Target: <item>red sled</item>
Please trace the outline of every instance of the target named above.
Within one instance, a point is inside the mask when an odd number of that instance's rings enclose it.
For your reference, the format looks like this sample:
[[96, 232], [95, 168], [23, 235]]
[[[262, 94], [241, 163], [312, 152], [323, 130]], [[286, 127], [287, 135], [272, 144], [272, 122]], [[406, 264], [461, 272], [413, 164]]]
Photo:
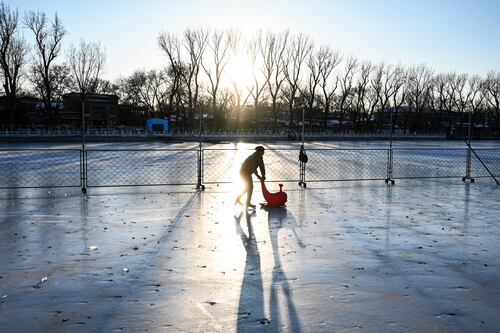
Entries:
[[282, 190], [283, 184], [279, 184], [280, 190], [279, 192], [272, 193], [268, 191], [265, 185], [264, 179], [262, 178], [260, 179], [262, 190], [263, 196], [266, 201], [265, 203], [261, 203], [261, 206], [266, 207], [283, 207], [287, 201], [287, 193]]

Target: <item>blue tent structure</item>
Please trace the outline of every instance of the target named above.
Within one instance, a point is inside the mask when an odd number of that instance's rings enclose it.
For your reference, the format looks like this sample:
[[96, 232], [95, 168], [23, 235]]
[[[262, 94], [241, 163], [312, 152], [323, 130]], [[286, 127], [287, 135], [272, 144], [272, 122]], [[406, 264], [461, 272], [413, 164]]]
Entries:
[[163, 128], [163, 134], [168, 134], [169, 130], [169, 124], [167, 120], [160, 118], [151, 118], [146, 121], [147, 132], [149, 133], [153, 133], [153, 126], [156, 125], [161, 125]]

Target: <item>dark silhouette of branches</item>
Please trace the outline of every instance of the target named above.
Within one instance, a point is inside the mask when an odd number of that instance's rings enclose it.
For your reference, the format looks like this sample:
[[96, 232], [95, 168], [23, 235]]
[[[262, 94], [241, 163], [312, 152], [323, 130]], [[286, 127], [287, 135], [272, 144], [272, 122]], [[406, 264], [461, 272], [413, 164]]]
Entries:
[[98, 43], [81, 40], [79, 46], [71, 45], [68, 54], [68, 63], [71, 69], [77, 87], [82, 94], [93, 93], [97, 91], [99, 80], [104, 68], [105, 60], [105, 52], [103, 47]]
[[38, 87], [38, 91], [45, 102], [45, 112], [48, 114], [51, 110], [51, 104], [54, 93], [61, 81], [56, 81], [63, 73], [60, 66], [55, 70], [59, 72], [54, 73], [53, 64], [54, 60], [58, 57], [61, 49], [61, 42], [66, 32], [57, 14], [55, 15], [53, 20], [49, 22], [45, 13], [41, 12], [30, 11], [26, 15], [24, 21], [25, 26], [33, 32], [35, 39], [36, 51], [31, 72], [32, 79]]
[[8, 100], [9, 116], [9, 121], [12, 125], [15, 121], [15, 103], [19, 86], [19, 81], [22, 74], [21, 70], [26, 61], [28, 50], [27, 44], [23, 37], [19, 34], [19, 19], [17, 10], [12, 10], [4, 2], [0, 2], [0, 64], [3, 76], [3, 88]]

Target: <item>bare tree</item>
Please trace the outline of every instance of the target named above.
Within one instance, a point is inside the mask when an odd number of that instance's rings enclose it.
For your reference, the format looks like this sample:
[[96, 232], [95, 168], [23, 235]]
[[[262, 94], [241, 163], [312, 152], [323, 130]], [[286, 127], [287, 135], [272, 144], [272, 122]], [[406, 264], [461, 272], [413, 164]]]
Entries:
[[25, 63], [28, 50], [26, 42], [18, 33], [18, 24], [19, 22], [17, 9], [12, 11], [4, 2], [0, 2], [0, 64], [3, 76], [3, 88], [8, 100], [9, 122], [12, 126], [15, 120], [15, 115], [17, 92], [19, 87], [19, 81], [22, 74], [21, 69]]
[[[159, 45], [166, 55], [169, 61], [168, 70], [169, 75], [172, 81], [169, 92], [168, 101], [168, 107], [167, 114], [169, 118], [173, 111], [175, 104], [176, 120], [178, 123], [181, 119], [180, 112], [180, 102], [181, 84], [184, 68], [181, 59], [181, 44], [177, 36], [171, 33], [162, 33], [158, 38]], [[182, 120], [185, 121], [185, 117], [183, 114]]]
[[[56, 13], [52, 22], [49, 22], [45, 13], [30, 11], [26, 16], [24, 20], [25, 26], [32, 31], [35, 37], [36, 45], [36, 54], [32, 71], [32, 75], [37, 82], [43, 82], [43, 89], [39, 91], [45, 103], [45, 114], [50, 113], [53, 94], [55, 89], [54, 85], [59, 84], [50, 80], [56, 76], [52, 71], [52, 66], [53, 62], [60, 53], [62, 39], [66, 33], [59, 18]], [[41, 78], [36, 79], [36, 75]]]
[[262, 33], [260, 30], [255, 37], [251, 39], [248, 45], [248, 51], [250, 58], [252, 69], [253, 85], [248, 89], [253, 101], [254, 113], [254, 120], [257, 121], [258, 113], [259, 108], [261, 103], [265, 98], [264, 94], [266, 85], [265, 70], [263, 58], [261, 56], [263, 52], [260, 52], [263, 47], [263, 38]]
[[132, 103], [146, 107], [151, 114], [161, 114], [161, 107], [164, 102], [164, 99], [167, 94], [167, 88], [164, 75], [161, 71], [154, 70], [148, 71], [139, 70], [134, 72], [131, 76], [126, 79], [122, 88], [125, 94], [125, 99], [132, 101]]
[[226, 30], [228, 31], [220, 31], [216, 30], [212, 32], [208, 42], [208, 46], [211, 50], [211, 61], [205, 59], [201, 64], [209, 80], [209, 92], [211, 99], [212, 111], [214, 112], [215, 124], [216, 127], [223, 127], [223, 115], [217, 106], [217, 96], [219, 91], [222, 74], [229, 60], [232, 40], [237, 37], [234, 31]]
[[430, 100], [430, 106], [438, 123], [441, 124], [441, 122], [444, 117], [446, 102], [446, 89], [448, 81], [445, 74], [439, 73], [434, 77], [434, 81], [431, 99]]
[[299, 88], [301, 76], [301, 72], [306, 58], [308, 57], [312, 50], [313, 46], [312, 42], [308, 36], [303, 34], [298, 35], [293, 37], [287, 49], [284, 74], [287, 82], [287, 89], [284, 95], [288, 102], [289, 120], [289, 126], [291, 127], [294, 122], [294, 109], [296, 106], [296, 99]]
[[73, 45], [69, 48], [68, 57], [68, 63], [70, 67], [77, 87], [82, 94], [93, 93], [96, 91], [100, 77], [104, 68], [105, 60], [105, 52], [103, 47], [98, 43], [81, 40], [78, 46]]
[[85, 145], [85, 116], [84, 112], [85, 108], [85, 102], [86, 94], [92, 93], [96, 93], [105, 62], [105, 51], [99, 43], [91, 42], [86, 42], [82, 39], [79, 46], [71, 45], [68, 52], [68, 62], [72, 72], [75, 83], [81, 95], [82, 113], [82, 144]]
[[326, 47], [322, 48], [325, 59], [322, 66], [319, 71], [320, 76], [320, 80], [319, 85], [323, 94], [323, 104], [324, 108], [323, 125], [325, 129], [327, 126], [328, 118], [335, 93], [337, 89], [339, 82], [338, 76], [332, 76], [333, 70], [339, 65], [342, 60], [342, 56], [340, 54], [337, 50], [333, 51], [330, 48]]
[[98, 94], [102, 94], [117, 95], [119, 91], [119, 89], [118, 85], [108, 80], [99, 78], [97, 82], [96, 87], [94, 93]]
[[496, 130], [500, 129], [500, 72], [491, 71], [487, 74], [487, 78], [485, 83], [486, 95], [486, 100], [490, 109], [491, 109], [494, 117], [494, 124]]
[[187, 90], [188, 108], [188, 124], [194, 127], [194, 118], [195, 110], [198, 105], [198, 98], [200, 89], [199, 76], [201, 62], [207, 45], [208, 31], [203, 29], [193, 30], [187, 28], [184, 32], [184, 36], [182, 43], [188, 55], [189, 61], [185, 66], [185, 70], [181, 71], [182, 76]]
[[279, 110], [278, 100], [285, 77], [284, 73], [285, 69], [285, 62], [284, 58], [287, 46], [289, 34], [288, 30], [278, 34], [270, 32], [266, 33], [266, 38], [262, 41], [260, 49], [263, 60], [263, 69], [262, 71], [266, 80], [267, 90], [271, 99], [271, 110], [273, 121], [273, 129], [276, 128], [277, 121]]
[[[247, 102], [251, 95], [253, 90], [251, 87], [244, 87], [239, 77], [230, 77], [229, 78], [231, 82], [232, 90], [231, 105], [236, 116], [236, 126], [239, 126], [240, 118], [243, 107]], [[241, 35], [236, 35], [231, 41], [231, 49], [234, 59], [238, 59], [242, 57], [246, 53], [246, 49], [245, 44], [241, 40]]]
[[473, 92], [469, 89], [467, 89], [468, 78], [467, 74], [456, 75], [456, 78], [453, 83], [454, 85], [454, 89], [457, 94], [457, 111], [461, 114], [465, 113], [469, 103]]
[[[60, 100], [65, 93], [69, 92], [74, 85], [74, 83], [71, 77], [71, 70], [68, 65], [64, 64], [56, 64], [51, 67], [49, 74], [49, 80], [51, 84], [52, 94], [53, 98]], [[40, 96], [44, 96], [46, 89], [45, 82], [39, 74], [39, 66], [32, 66], [29, 76], [29, 78], [35, 90]]]
[[453, 123], [454, 117], [457, 107], [458, 102], [457, 89], [457, 85], [455, 82], [457, 79], [457, 74], [453, 72], [454, 73], [448, 73], [445, 75], [444, 98], [444, 107], [446, 110], [447, 114], [448, 126], [448, 130], [451, 134]]
[[380, 105], [379, 112], [378, 125], [379, 129], [383, 129], [385, 111], [389, 107], [391, 98], [396, 91], [395, 90], [397, 86], [395, 82], [398, 78], [399, 69], [382, 63], [377, 67], [376, 72], [372, 81], [372, 85], [377, 95], [378, 100]]
[[232, 83], [233, 87], [233, 94], [232, 98], [234, 110], [236, 114], [236, 126], [238, 127], [240, 122], [241, 114], [243, 108], [247, 103], [251, 95], [252, 91], [253, 90], [248, 90], [244, 95], [243, 90], [243, 88], [237, 85], [238, 84], [234, 82]]
[[407, 92], [408, 88], [408, 78], [406, 70], [402, 66], [398, 66], [394, 69], [395, 73], [393, 84], [394, 93], [392, 96], [391, 110], [390, 117], [392, 125], [391, 124], [391, 129], [393, 132], [397, 124], [398, 116], [399, 112], [406, 99]]
[[345, 68], [342, 74], [339, 74], [340, 93], [339, 100], [339, 129], [342, 130], [343, 128], [344, 117], [346, 112], [346, 104], [351, 93], [353, 88], [353, 79], [358, 67], [358, 63], [357, 58], [351, 57], [347, 59], [345, 64]]
[[319, 67], [320, 80], [319, 84], [323, 93], [324, 111], [323, 125], [326, 129], [329, 114], [332, 103], [332, 100], [337, 89], [339, 80], [338, 81], [338, 76], [332, 77], [331, 75], [333, 71], [340, 63], [342, 59], [341, 54], [337, 51], [332, 51], [330, 48], [326, 47], [319, 50], [324, 58], [323, 65], [320, 69]]
[[321, 73], [326, 64], [327, 60], [328, 60], [327, 56], [328, 54], [326, 48], [321, 48], [318, 50], [311, 49], [308, 59], [307, 63], [308, 73], [307, 82], [305, 87], [303, 90], [299, 85], [299, 91], [304, 97], [306, 101], [307, 112], [307, 116], [311, 117], [311, 114], [313, 111], [316, 99], [316, 90], [319, 84], [321, 77]]
[[[469, 112], [471, 112], [471, 120], [473, 124], [476, 122], [479, 113], [482, 108], [484, 108], [485, 94], [485, 81], [481, 79], [480, 75], [471, 75], [468, 80], [468, 88], [471, 94], [469, 101]], [[485, 120], [483, 116], [483, 125], [485, 125]]]
[[219, 110], [222, 119], [228, 119], [230, 116], [231, 111], [234, 111], [235, 100], [235, 96], [232, 91], [228, 88], [223, 88], [217, 96], [218, 100], [217, 103]]
[[411, 126], [411, 130], [416, 131], [420, 125], [421, 116], [428, 104], [430, 95], [430, 89], [432, 88], [433, 80], [433, 71], [424, 65], [419, 65], [410, 69], [409, 74], [409, 82], [408, 80], [409, 87], [407, 96], [410, 108], [412, 108], [416, 116], [410, 125]]
[[377, 95], [375, 94], [370, 95], [370, 88], [368, 85], [370, 82], [370, 77], [373, 71], [374, 67], [370, 62], [365, 62], [361, 65], [354, 93], [355, 104], [351, 111], [350, 119], [354, 130], [358, 130], [360, 127], [360, 123], [365, 123], [371, 119], [377, 102]]

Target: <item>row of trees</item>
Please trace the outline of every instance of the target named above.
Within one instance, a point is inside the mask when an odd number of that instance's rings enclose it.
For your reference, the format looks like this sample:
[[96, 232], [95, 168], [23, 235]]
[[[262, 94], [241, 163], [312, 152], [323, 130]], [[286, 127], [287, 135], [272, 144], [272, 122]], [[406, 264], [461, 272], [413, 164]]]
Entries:
[[[237, 30], [186, 29], [182, 34], [162, 33], [157, 37], [158, 46], [165, 55], [165, 66], [149, 71], [139, 70], [112, 83], [101, 78], [106, 56], [103, 47], [97, 43], [81, 41], [79, 45], [71, 45], [64, 56], [61, 55], [61, 44], [66, 32], [57, 14], [51, 21], [44, 12], [28, 12], [23, 17], [2, 2], [0, 6], [0, 63], [4, 81], [3, 89], [9, 103], [10, 123], [14, 118], [16, 98], [20, 92], [31, 92], [45, 102], [45, 114], [52, 114], [51, 101], [60, 99], [64, 93], [74, 90], [84, 93], [116, 93], [122, 102], [143, 107], [150, 114], [170, 118], [175, 114], [178, 126], [197, 128], [199, 115], [213, 120], [212, 126], [219, 128], [243, 126], [251, 120], [255, 123], [263, 119], [274, 128], [286, 122], [291, 128], [298, 125], [304, 111], [308, 124], [325, 128], [334, 117], [338, 129], [369, 130], [386, 128], [389, 123], [411, 130], [452, 128], [458, 117], [470, 114], [473, 122], [498, 129], [500, 124], [500, 73], [492, 71], [485, 76], [450, 73], [436, 73], [425, 65], [406, 67], [399, 65], [377, 64], [342, 55], [339, 51], [326, 46], [317, 47], [309, 36], [287, 32], [257, 32], [247, 40]], [[23, 29], [33, 34], [35, 44], [30, 47], [22, 35]]]
[[[51, 21], [44, 12], [31, 11], [20, 17], [17, 9], [12, 9], [2, 1], [0, 7], [0, 64], [3, 81], [2, 87], [7, 101], [8, 115], [3, 115], [2, 120], [12, 123], [15, 121], [16, 101], [20, 94], [32, 93], [44, 101], [44, 112], [47, 116], [53, 113], [51, 102], [55, 100], [60, 100], [62, 95], [69, 91], [77, 91], [83, 94], [100, 90], [103, 82], [100, 78], [105, 62], [105, 53], [103, 48], [99, 43], [81, 41], [79, 45], [71, 45], [67, 51], [65, 62], [56, 63], [61, 54], [61, 43], [66, 32], [57, 13]], [[23, 28], [29, 30], [34, 38], [34, 45], [29, 45], [22, 33]], [[24, 89], [24, 81], [28, 81], [29, 89]]]
[[[467, 118], [470, 112], [472, 122], [486, 126], [500, 126], [500, 73], [492, 71], [485, 76], [450, 73], [436, 73], [424, 64], [411, 67], [396, 66], [383, 63], [377, 64], [342, 55], [339, 51], [328, 47], [316, 47], [311, 39], [303, 34], [292, 35], [288, 32], [259, 32], [243, 44], [239, 34], [233, 30], [217, 31], [186, 29], [182, 35], [164, 33], [159, 35], [158, 41], [168, 60], [168, 70], [165, 74], [164, 90], [166, 98], [149, 105], [159, 113], [169, 114], [174, 110], [181, 112], [187, 126], [193, 125], [193, 119], [200, 105], [211, 112], [217, 126], [223, 127], [229, 119], [238, 120], [245, 105], [252, 105], [257, 117], [267, 114], [275, 128], [285, 113], [289, 126], [297, 126], [302, 120], [300, 113], [305, 110], [307, 123], [325, 128], [332, 116], [341, 130], [365, 130], [382, 129], [390, 123], [409, 130], [452, 128], [455, 121]], [[248, 57], [251, 67], [251, 80], [244, 85], [224, 70], [231, 60]], [[156, 89], [147, 89], [160, 75], [156, 70], [148, 73], [138, 71], [132, 76], [150, 77], [142, 87], [156, 97], [161, 96]], [[204, 86], [200, 82], [200, 73], [207, 79]]]

